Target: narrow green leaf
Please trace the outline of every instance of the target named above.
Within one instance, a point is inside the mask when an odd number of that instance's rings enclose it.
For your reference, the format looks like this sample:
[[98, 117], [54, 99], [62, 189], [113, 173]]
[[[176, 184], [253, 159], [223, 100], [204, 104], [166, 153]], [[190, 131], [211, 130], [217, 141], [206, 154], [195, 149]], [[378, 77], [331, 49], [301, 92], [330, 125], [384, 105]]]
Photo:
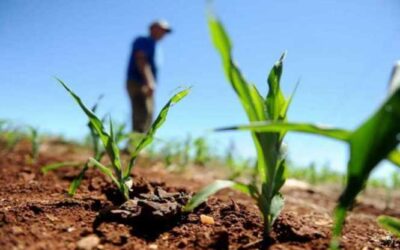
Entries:
[[46, 174], [47, 173], [50, 171], [52, 171], [58, 169], [62, 167], [68, 167], [66, 166], [73, 167], [78, 167], [83, 163], [77, 162], [73, 162], [67, 161], [69, 162], [64, 162], [54, 163], [41, 167], [41, 169], [42, 173]]
[[275, 180], [274, 185], [273, 192], [274, 194], [279, 193], [279, 191], [284, 184], [286, 180], [286, 161], [282, 159], [279, 165], [278, 169], [276, 172]]
[[209, 196], [210, 196], [222, 189], [228, 188], [232, 188], [250, 195], [254, 192], [249, 186], [244, 184], [232, 181], [224, 180], [216, 180], [216, 181], [207, 186], [195, 194], [188, 202], [185, 206], [183, 210], [183, 211], [188, 212], [192, 211], [194, 209], [199, 205], [207, 200]]
[[286, 104], [287, 102], [280, 88], [280, 81], [283, 69], [283, 61], [285, 57], [286, 53], [283, 53], [281, 57], [275, 64], [271, 70], [268, 79], [269, 90], [265, 102], [266, 109], [269, 119], [273, 121], [277, 121], [282, 113], [285, 113]]
[[400, 220], [396, 218], [388, 216], [380, 215], [377, 220], [379, 225], [394, 235], [398, 237], [400, 237]]
[[281, 111], [281, 113], [279, 119], [281, 121], [286, 121], [288, 111], [291, 104], [295, 95], [297, 90], [300, 83], [300, 79], [296, 84], [295, 87], [292, 92], [285, 104]]
[[345, 141], [349, 140], [351, 132], [346, 130], [335, 128], [330, 128], [316, 125], [312, 124], [302, 123], [278, 122], [254, 122], [248, 125], [242, 125], [230, 127], [216, 129], [216, 131], [235, 130], [249, 130], [259, 132], [283, 132], [292, 131], [313, 134], [321, 135], [329, 137], [335, 139]]
[[[100, 160], [102, 153], [100, 149], [100, 145], [99, 136], [91, 122], [89, 121], [87, 125], [89, 129], [92, 142], [92, 145], [95, 157], [98, 160]], [[92, 106], [91, 111], [95, 114], [98, 107], [100, 101], [103, 97], [103, 95], [100, 95], [94, 105]], [[101, 122], [104, 123], [103, 119], [102, 118]]]
[[222, 24], [216, 17], [209, 13], [208, 18], [208, 22], [209, 28], [211, 35], [212, 41], [215, 47], [220, 54], [224, 69], [225, 74], [236, 93], [239, 97], [240, 102], [245, 110], [247, 115], [251, 121], [264, 120], [266, 119], [264, 109], [259, 110], [260, 104], [259, 102], [260, 98], [254, 98], [256, 95], [254, 91], [254, 87], [247, 82], [243, 76], [239, 69], [234, 62], [232, 55], [232, 45], [226, 32]]
[[78, 175], [71, 183], [68, 190], [68, 194], [71, 196], [74, 196], [78, 187], [80, 186], [81, 182], [82, 181], [85, 174], [89, 167], [87, 162], [83, 168]]
[[[379, 162], [389, 156], [390, 157], [389, 153], [396, 149], [399, 142], [400, 128], [400, 88], [398, 88], [373, 115], [357, 129], [351, 135], [349, 139], [350, 147], [350, 158], [347, 170], [347, 181], [346, 186], [340, 197], [337, 207], [338, 210], [348, 209], [353, 203], [355, 198], [363, 189], [367, 181], [372, 170], [376, 167]], [[337, 229], [341, 229], [342, 225], [337, 225], [345, 220], [336, 220], [334, 233], [334, 237], [338, 238], [342, 231]]]
[[151, 127], [144, 137], [142, 137], [138, 144], [135, 148], [131, 156], [130, 162], [126, 172], [124, 173], [125, 178], [128, 177], [131, 172], [131, 170], [138, 155], [142, 149], [143, 149], [153, 141], [154, 137], [154, 136], [157, 131], [164, 123], [166, 121], [169, 110], [172, 106], [180, 101], [190, 93], [190, 88], [187, 88], [181, 91], [180, 91], [173, 96], [162, 109], [156, 119], [153, 123]]
[[[121, 166], [120, 156], [118, 147], [116, 146], [114, 141], [112, 137], [106, 132], [102, 122], [90, 109], [85, 106], [80, 97], [75, 94], [63, 81], [57, 78], [58, 82], [62, 85], [73, 98], [87, 116], [94, 129], [95, 129], [101, 140], [109, 156], [113, 166], [116, 172], [121, 172], [122, 167]], [[117, 173], [118, 177], [121, 174]]]
[[330, 244], [330, 250], [335, 250], [339, 249], [340, 243], [340, 236], [342, 231], [346, 216], [347, 212], [346, 208], [341, 206], [337, 206], [335, 209], [334, 214], [334, 224], [332, 232], [332, 238]]
[[96, 113], [98, 106], [101, 100], [102, 100], [104, 96], [102, 93], [97, 99], [94, 105], [92, 106], [91, 111], [94, 113]]
[[110, 178], [117, 186], [118, 187], [120, 187], [120, 183], [119, 182], [115, 177], [110, 169], [99, 162], [95, 159], [93, 158], [89, 158], [89, 163], [94, 165], [97, 168], [104, 174]]

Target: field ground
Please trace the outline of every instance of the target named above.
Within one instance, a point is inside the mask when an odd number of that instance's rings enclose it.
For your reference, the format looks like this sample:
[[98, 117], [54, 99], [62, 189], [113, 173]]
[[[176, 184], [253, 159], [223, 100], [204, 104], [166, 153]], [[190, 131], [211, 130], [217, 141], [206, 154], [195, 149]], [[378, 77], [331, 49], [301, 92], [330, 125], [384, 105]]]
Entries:
[[[244, 195], [230, 190], [225, 190], [219, 193], [190, 214], [174, 214], [173, 218], [168, 218], [166, 225], [157, 220], [151, 221], [142, 220], [137, 223], [120, 223], [120, 220], [107, 220], [97, 224], [98, 214], [119, 203], [115, 198], [108, 199], [114, 191], [110, 181], [97, 171], [89, 170], [75, 197], [71, 198], [66, 195], [66, 190], [79, 169], [65, 168], [43, 175], [40, 171], [40, 167], [46, 164], [69, 160], [74, 161], [86, 160], [90, 153], [87, 149], [60, 142], [54, 141], [42, 144], [38, 163], [31, 163], [28, 156], [30, 148], [28, 144], [21, 143], [10, 152], [2, 152], [0, 159], [0, 245], [2, 249], [179, 249], [259, 249], [266, 245], [271, 249], [327, 249], [329, 242], [332, 222], [331, 214], [340, 190], [340, 186], [331, 184], [313, 187], [303, 182], [293, 180], [289, 180], [283, 190], [286, 202], [283, 212], [275, 224], [271, 238], [266, 242], [262, 243], [262, 222], [253, 201]], [[400, 202], [400, 192], [395, 192], [389, 209], [385, 209], [385, 191], [377, 189], [368, 189], [358, 200], [353, 210], [348, 217], [341, 245], [344, 249], [400, 249], [400, 241], [379, 227], [375, 221], [378, 215], [385, 214], [400, 217]], [[156, 192], [160, 193], [185, 195], [190, 194], [219, 176], [223, 175], [220, 170], [201, 166], [190, 168], [182, 172], [167, 171], [161, 163], [142, 158], [134, 170], [135, 179], [134, 186], [136, 190], [141, 190], [139, 196], [143, 197]], [[203, 214], [212, 217], [215, 223], [200, 220]]]

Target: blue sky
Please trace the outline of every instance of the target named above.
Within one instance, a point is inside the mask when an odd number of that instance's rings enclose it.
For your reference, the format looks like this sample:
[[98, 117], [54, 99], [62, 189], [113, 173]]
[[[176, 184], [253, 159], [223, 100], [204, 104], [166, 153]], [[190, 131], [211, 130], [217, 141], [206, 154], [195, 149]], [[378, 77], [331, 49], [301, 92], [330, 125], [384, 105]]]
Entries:
[[[81, 138], [86, 132], [84, 116], [66, 93], [54, 80], [53, 76], [57, 76], [69, 84], [88, 104], [92, 104], [100, 94], [105, 94], [100, 112], [110, 112], [116, 120], [129, 121], [130, 114], [125, 88], [125, 73], [132, 40], [135, 36], [147, 33], [147, 26], [153, 19], [164, 18], [170, 22], [175, 32], [161, 43], [164, 57], [156, 97], [158, 111], [178, 86], [186, 85], [193, 86], [191, 95], [171, 111], [168, 121], [159, 134], [159, 138], [183, 138], [189, 133], [196, 135], [206, 134], [208, 129], [223, 126], [243, 123], [247, 121], [240, 105], [223, 74], [219, 58], [210, 41], [205, 18], [205, 2], [180, 0], [172, 1], [116, 1], [2, 0], [0, 4], [0, 116], [21, 123], [31, 124], [46, 132], [64, 135], [71, 138]], [[266, 93], [266, 77], [270, 68], [284, 50], [288, 50], [282, 82], [285, 93], [290, 94], [299, 78], [301, 82], [289, 113], [289, 120], [329, 124], [350, 129], [354, 128], [372, 113], [385, 97], [392, 64], [400, 58], [400, 0], [358, 0], [348, 1], [326, 0], [303, 0], [257, 1], [221, 0], [214, 3], [215, 10], [223, 21], [233, 41], [235, 57], [248, 80], [257, 84], [261, 91]], [[290, 159], [299, 164], [307, 164], [313, 161], [322, 164], [329, 161], [334, 169], [344, 169], [346, 162], [346, 146], [340, 143], [305, 135], [288, 135]], [[215, 148], [228, 144], [231, 139], [235, 140], [242, 155], [254, 155], [250, 137], [245, 131], [208, 135]]]

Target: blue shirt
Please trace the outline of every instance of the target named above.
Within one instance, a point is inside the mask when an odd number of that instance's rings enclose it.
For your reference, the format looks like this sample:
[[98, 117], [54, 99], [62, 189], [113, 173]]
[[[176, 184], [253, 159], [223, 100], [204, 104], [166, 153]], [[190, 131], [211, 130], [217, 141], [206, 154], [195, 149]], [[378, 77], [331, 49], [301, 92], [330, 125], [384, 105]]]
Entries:
[[151, 70], [155, 79], [157, 78], [157, 70], [155, 57], [156, 55], [156, 42], [153, 38], [149, 37], [138, 37], [133, 44], [132, 50], [129, 62], [127, 76], [128, 80], [132, 80], [140, 84], [144, 84], [144, 80], [142, 75], [138, 69], [137, 64], [135, 58], [135, 52], [141, 51], [144, 53], [151, 68]]

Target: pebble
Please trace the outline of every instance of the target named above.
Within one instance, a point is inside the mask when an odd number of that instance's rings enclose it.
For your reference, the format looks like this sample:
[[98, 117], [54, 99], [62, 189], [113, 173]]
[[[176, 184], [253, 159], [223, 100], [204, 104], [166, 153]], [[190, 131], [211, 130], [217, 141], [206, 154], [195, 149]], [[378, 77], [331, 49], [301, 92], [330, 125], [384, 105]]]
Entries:
[[203, 215], [200, 215], [200, 220], [202, 224], [206, 224], [211, 225], [215, 224], [215, 222], [213, 218], [213, 217], [205, 215], [201, 214]]
[[45, 216], [52, 222], [60, 220], [57, 218], [57, 217], [50, 214], [45, 214]]
[[89, 235], [81, 239], [77, 242], [77, 248], [81, 250], [91, 250], [95, 248], [100, 242], [100, 241], [99, 237], [93, 234], [91, 235]]
[[13, 226], [12, 229], [13, 233], [16, 234], [20, 234], [24, 232], [24, 231], [21, 227], [17, 226]]
[[156, 244], [150, 244], [149, 247], [150, 250], [157, 250], [158, 249], [158, 245]]

